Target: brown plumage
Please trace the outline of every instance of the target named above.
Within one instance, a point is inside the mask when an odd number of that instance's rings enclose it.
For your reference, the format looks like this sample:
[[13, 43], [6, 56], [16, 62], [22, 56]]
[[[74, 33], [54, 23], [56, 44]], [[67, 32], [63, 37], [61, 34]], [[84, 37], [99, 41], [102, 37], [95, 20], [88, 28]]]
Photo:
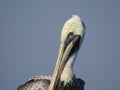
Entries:
[[[27, 81], [25, 84], [20, 85], [17, 89], [18, 90], [48, 90], [49, 84], [50, 86], [51, 79], [51, 75], [39, 75], [41, 76], [36, 76]], [[84, 84], [85, 84], [83, 80], [79, 78], [73, 80], [75, 81], [71, 84], [66, 84], [64, 87], [64, 82], [60, 82], [59, 80], [59, 83], [57, 85], [56, 90], [84, 90]]]

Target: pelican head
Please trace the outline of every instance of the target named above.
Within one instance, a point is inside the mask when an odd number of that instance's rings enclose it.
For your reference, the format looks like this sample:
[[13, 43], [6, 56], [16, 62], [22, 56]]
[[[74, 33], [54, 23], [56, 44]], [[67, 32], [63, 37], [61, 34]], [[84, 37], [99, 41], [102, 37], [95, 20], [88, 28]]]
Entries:
[[[85, 28], [83, 23], [79, 16], [75, 15], [73, 15], [72, 18], [71, 18], [67, 21], [65, 23], [62, 30], [61, 35], [61, 42], [60, 49], [59, 51], [57, 60], [55, 68], [53, 74], [49, 88], [49, 90], [55, 90], [55, 88], [58, 82], [58, 80], [64, 80], [62, 81], [66, 80], [66, 82], [68, 82], [72, 79], [70, 79], [72, 74], [68, 72], [64, 71], [68, 69], [70, 69], [67, 71], [71, 71], [71, 67], [76, 56], [76, 54], [78, 51], [82, 42], [84, 35], [84, 30]], [[67, 74], [67, 75], [65, 74], [66, 72]]]

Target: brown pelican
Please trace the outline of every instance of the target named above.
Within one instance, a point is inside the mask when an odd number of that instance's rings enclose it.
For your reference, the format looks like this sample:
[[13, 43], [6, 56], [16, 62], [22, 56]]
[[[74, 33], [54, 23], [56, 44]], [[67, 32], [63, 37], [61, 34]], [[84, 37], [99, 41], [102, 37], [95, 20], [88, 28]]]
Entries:
[[82, 43], [85, 31], [85, 26], [83, 22], [82, 21], [79, 16], [75, 15], [73, 15], [72, 18], [71, 18], [67, 21], [66, 22], [63, 27], [61, 34], [61, 43], [55, 68], [52, 76], [50, 75], [44, 75], [36, 76], [32, 78], [24, 84], [20, 85], [17, 89], [18, 90], [84, 90], [84, 81], [82, 79], [78, 78], [76, 78], [73, 72], [73, 64], [74, 62], [79, 49]]

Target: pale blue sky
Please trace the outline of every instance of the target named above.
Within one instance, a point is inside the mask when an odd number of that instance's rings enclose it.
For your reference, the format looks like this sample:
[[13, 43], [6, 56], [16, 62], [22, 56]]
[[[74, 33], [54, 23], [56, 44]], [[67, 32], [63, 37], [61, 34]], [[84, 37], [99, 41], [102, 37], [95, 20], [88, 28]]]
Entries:
[[80, 16], [84, 22], [86, 26], [86, 32], [84, 40], [76, 61], [74, 65], [74, 71], [77, 77], [81, 78], [86, 81], [85, 90], [120, 90], [120, 0], [58, 0], [60, 1], [54, 0], [0, 0], [0, 90], [16, 90], [17, 86], [23, 83], [31, 77], [35, 75], [42, 74], [52, 74], [56, 60], [60, 42], [60, 35], [62, 27], [65, 21], [69, 19], [72, 15], [76, 14]]

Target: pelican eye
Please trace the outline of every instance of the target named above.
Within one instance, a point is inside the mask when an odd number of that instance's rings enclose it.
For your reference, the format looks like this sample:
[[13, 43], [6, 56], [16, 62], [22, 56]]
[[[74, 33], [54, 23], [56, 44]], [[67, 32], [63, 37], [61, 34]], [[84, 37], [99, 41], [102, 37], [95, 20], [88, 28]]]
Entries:
[[66, 41], [65, 41], [67, 45], [74, 39], [74, 36], [73, 32], [70, 32], [67, 36]]
[[72, 39], [74, 35], [73, 32], [70, 32], [67, 37], [67, 39]]

